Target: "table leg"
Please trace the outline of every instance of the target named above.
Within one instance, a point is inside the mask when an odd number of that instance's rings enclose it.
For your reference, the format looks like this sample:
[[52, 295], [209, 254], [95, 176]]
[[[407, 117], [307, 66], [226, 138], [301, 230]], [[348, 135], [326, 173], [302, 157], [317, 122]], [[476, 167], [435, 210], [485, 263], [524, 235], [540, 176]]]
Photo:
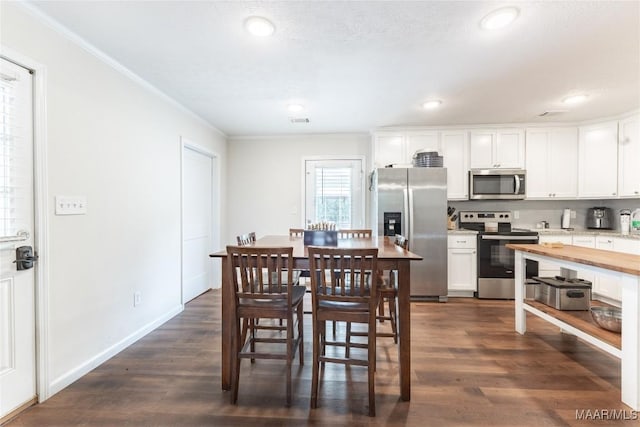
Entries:
[[515, 283], [515, 329], [518, 333], [523, 334], [526, 332], [526, 313], [524, 309], [525, 288], [526, 272], [526, 260], [521, 251], [515, 251], [514, 259], [515, 269], [514, 273]]
[[623, 274], [622, 277], [622, 317], [621, 346], [622, 350], [621, 369], [621, 400], [635, 411], [640, 410], [640, 277]]
[[409, 261], [398, 261], [398, 310], [399, 346], [400, 381], [401, 399], [405, 401], [410, 401], [411, 397], [411, 337], [410, 316], [411, 312], [410, 299], [410, 266]]
[[235, 337], [237, 325], [235, 321], [234, 308], [233, 291], [231, 288], [231, 282], [228, 278], [228, 273], [227, 258], [223, 256], [222, 261], [222, 330], [221, 337], [222, 341], [221, 346], [222, 351], [221, 362], [221, 374], [222, 390], [231, 390], [231, 350], [233, 343], [233, 337]]

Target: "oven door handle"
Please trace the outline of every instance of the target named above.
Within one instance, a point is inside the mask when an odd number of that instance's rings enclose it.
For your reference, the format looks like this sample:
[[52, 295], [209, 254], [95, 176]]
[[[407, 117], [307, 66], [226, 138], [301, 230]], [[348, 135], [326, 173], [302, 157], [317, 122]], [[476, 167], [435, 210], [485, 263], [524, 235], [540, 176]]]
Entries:
[[481, 239], [486, 240], [528, 240], [533, 241], [533, 240], [537, 241], [539, 237], [535, 236], [520, 236], [498, 235], [483, 235], [482, 234]]

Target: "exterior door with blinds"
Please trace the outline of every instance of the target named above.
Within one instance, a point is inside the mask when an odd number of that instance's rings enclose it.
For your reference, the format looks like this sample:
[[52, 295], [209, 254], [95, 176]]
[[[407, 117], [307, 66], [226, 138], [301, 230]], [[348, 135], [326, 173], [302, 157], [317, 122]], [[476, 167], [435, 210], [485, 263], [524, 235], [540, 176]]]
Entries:
[[309, 224], [324, 221], [335, 223], [337, 229], [364, 228], [364, 175], [361, 159], [349, 159], [347, 160], [305, 160], [305, 223]]
[[32, 402], [36, 395], [35, 358], [35, 268], [17, 271], [16, 248], [23, 246], [33, 246], [34, 225], [33, 158], [33, 122], [32, 75], [25, 69], [0, 58], [0, 420], [8, 414]]

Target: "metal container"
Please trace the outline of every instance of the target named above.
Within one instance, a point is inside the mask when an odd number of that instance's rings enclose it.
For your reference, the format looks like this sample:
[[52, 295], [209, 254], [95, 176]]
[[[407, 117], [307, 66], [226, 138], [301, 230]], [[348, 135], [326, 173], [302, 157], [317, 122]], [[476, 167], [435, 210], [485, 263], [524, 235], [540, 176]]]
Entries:
[[598, 326], [607, 330], [614, 332], [621, 332], [622, 317], [622, 313], [620, 308], [614, 307], [606, 307], [591, 307], [591, 313], [592, 317]]
[[556, 278], [544, 277], [534, 277], [533, 279], [541, 283], [535, 289], [535, 294], [534, 299], [558, 310], [569, 311], [586, 310], [590, 310], [591, 290], [591, 282], [580, 279], [560, 280]]

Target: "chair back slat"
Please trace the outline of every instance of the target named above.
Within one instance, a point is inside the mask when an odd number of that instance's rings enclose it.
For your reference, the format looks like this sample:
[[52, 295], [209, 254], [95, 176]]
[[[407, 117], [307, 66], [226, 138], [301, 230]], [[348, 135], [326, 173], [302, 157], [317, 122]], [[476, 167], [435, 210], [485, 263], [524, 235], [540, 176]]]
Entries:
[[291, 267], [293, 263], [293, 247], [288, 247], [227, 246], [227, 260], [234, 290], [237, 305], [241, 299], [268, 300], [287, 300], [291, 305], [291, 288], [293, 284], [293, 271]]
[[374, 248], [368, 249], [350, 249], [315, 247], [308, 247], [311, 275], [312, 297], [321, 300], [347, 302], [371, 302], [375, 307], [376, 286], [369, 283], [372, 273], [377, 271], [377, 256], [378, 250]]

